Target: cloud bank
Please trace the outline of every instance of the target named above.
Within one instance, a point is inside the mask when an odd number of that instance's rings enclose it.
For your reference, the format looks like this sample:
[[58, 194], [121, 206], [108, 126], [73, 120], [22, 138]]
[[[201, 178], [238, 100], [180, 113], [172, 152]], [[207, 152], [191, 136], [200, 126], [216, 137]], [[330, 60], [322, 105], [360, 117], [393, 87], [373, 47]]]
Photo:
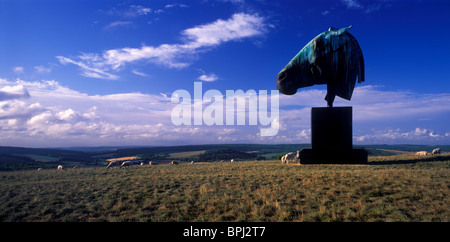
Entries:
[[[310, 106], [325, 106], [324, 96], [326, 91], [313, 89], [301, 91], [293, 96], [280, 95], [280, 119], [276, 122], [279, 127], [278, 135], [266, 137], [260, 135], [261, 125], [209, 125], [174, 126], [171, 121], [171, 112], [176, 104], [171, 103], [171, 96], [139, 93], [121, 93], [106, 95], [89, 95], [63, 86], [54, 80], [46, 81], [30, 82], [19, 79], [14, 81], [0, 79], [0, 145], [39, 147], [74, 146], [131, 145], [170, 145], [224, 143], [311, 143], [310, 116]], [[450, 130], [435, 130], [432, 125], [424, 125], [423, 119], [434, 119], [440, 122], [450, 117], [450, 93], [444, 93], [435, 95], [419, 94], [406, 91], [384, 91], [378, 86], [360, 86], [355, 88], [354, 95], [351, 102], [340, 99], [335, 100], [335, 106], [353, 106], [354, 144], [395, 143], [448, 144], [450, 140]], [[390, 123], [392, 127], [376, 126], [377, 122]], [[204, 101], [203, 109], [210, 104]]]

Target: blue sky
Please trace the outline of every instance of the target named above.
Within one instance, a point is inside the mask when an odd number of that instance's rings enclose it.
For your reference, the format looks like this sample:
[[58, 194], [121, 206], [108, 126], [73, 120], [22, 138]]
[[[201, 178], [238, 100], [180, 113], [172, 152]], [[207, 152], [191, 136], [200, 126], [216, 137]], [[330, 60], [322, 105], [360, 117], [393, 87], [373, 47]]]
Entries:
[[28, 146], [33, 147], [123, 145], [167, 145], [221, 143], [310, 143], [310, 108], [325, 106], [326, 86], [308, 87], [291, 96], [280, 95], [279, 133], [273, 137], [263, 137], [259, 135], [261, 127], [248, 125], [176, 126], [171, 123], [170, 114], [175, 105], [169, 101], [174, 90], [183, 89], [194, 93], [194, 82], [202, 82], [203, 92], [214, 88], [225, 94], [226, 90], [276, 90], [276, 75], [299, 50], [313, 38], [331, 26], [339, 28], [353, 25], [350, 33], [356, 37], [363, 51], [366, 70], [366, 82], [357, 84], [351, 101], [336, 98], [335, 106], [353, 106], [353, 131], [355, 144], [389, 143], [450, 144], [450, 49], [449, 45], [450, 3], [446, 1], [372, 0], [301, 1], [229, 0], [175, 1], [26, 1], [0, 1], [0, 138], [0, 145]]

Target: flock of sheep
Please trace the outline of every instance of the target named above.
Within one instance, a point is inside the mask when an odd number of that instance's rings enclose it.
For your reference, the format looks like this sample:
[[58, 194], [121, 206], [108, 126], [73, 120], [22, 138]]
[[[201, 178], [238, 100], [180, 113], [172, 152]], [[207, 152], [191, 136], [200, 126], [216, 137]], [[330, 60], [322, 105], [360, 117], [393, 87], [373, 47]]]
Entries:
[[[415, 153], [417, 154], [415, 155], [420, 156], [424, 156], [428, 155], [428, 152], [426, 151], [420, 151]], [[433, 155], [438, 154], [442, 153], [441, 152], [441, 149], [439, 148], [437, 148], [433, 150], [431, 154]]]
[[[129, 161], [123, 161], [125, 162], [117, 161], [111, 161], [106, 167], [106, 168], [115, 167], [124, 167], [136, 165], [145, 165], [144, 161], [142, 160], [131, 160]], [[149, 160], [148, 165], [152, 166], [153, 165], [157, 165], [159, 164], [153, 161], [150, 161]], [[176, 161], [172, 161], [168, 164], [171, 165], [178, 165], [180, 164]], [[188, 163], [190, 164], [194, 164], [196, 162], [192, 161]], [[230, 162], [234, 162], [234, 159], [231, 159]], [[224, 162], [224, 160], [222, 160], [218, 162]]]
[[[115, 167], [124, 167], [136, 165], [145, 165], [143, 160], [130, 160], [128, 161], [111, 161], [106, 167], [106, 168]], [[297, 154], [290, 152], [281, 157], [281, 163], [283, 164], [287, 164], [290, 162], [295, 162], [299, 160], [300, 152], [301, 151], [297, 151]], [[428, 151], [420, 151], [415, 153], [415, 155], [420, 156], [424, 156], [428, 155]], [[437, 148], [433, 150], [431, 154], [434, 155], [441, 154], [441, 148]], [[150, 161], [149, 160], [148, 165], [152, 166], [153, 165], [158, 165], [155, 161]], [[175, 161], [171, 161], [168, 165], [179, 165], [179, 163]], [[60, 165], [58, 165], [57, 170], [65, 170], [64, 166]], [[190, 164], [194, 164], [194, 161], [191, 161]], [[38, 168], [39, 172], [43, 168]], [[76, 165], [73, 169], [78, 168]], [[233, 158], [230, 162], [234, 162]], [[222, 159], [220, 162], [224, 162]]]
[[[129, 161], [123, 161], [125, 162], [117, 161], [111, 161], [106, 167], [106, 168], [115, 167], [124, 167], [136, 165], [141, 165], [141, 166], [145, 165], [144, 161], [142, 160], [131, 160]], [[159, 164], [153, 161], [149, 161], [148, 164], [148, 165], [152, 166], [157, 165]], [[168, 164], [171, 165], [179, 165], [179, 163], [175, 161], [172, 161]], [[191, 161], [190, 164], [194, 164], [194, 161]]]
[[[288, 153], [283, 156], [282, 155], [281, 162], [283, 164], [287, 164], [290, 162], [295, 162], [299, 160], [300, 158], [300, 150], [299, 152], [298, 150], [296, 155], [292, 152]], [[434, 155], [441, 154], [441, 149], [439, 148], [437, 148], [433, 150], [431, 154]], [[419, 156], [424, 156], [428, 155], [428, 152], [426, 151], [420, 151], [415, 153]]]
[[[116, 160], [118, 161], [111, 161], [106, 167], [106, 168], [117, 167], [125, 167], [137, 165], [141, 165], [141, 166], [145, 165], [144, 161], [142, 160], [136, 160], [122, 161]], [[153, 166], [157, 165], [159, 164], [153, 161], [150, 161], [149, 160], [148, 165]], [[60, 165], [58, 165], [57, 170], [66, 170], [66, 168], [64, 166]], [[179, 165], [179, 162], [175, 161], [171, 161], [171, 162], [167, 164], [171, 165]], [[192, 161], [188, 163], [190, 164], [194, 164], [196, 162]], [[36, 170], [40, 171], [44, 169], [43, 168], [39, 168]], [[79, 168], [78, 167], [78, 166], [74, 166], [73, 169]], [[231, 162], [234, 162], [234, 159], [231, 159]], [[224, 160], [220, 160], [222, 161], [217, 161], [220, 162], [224, 162]]]

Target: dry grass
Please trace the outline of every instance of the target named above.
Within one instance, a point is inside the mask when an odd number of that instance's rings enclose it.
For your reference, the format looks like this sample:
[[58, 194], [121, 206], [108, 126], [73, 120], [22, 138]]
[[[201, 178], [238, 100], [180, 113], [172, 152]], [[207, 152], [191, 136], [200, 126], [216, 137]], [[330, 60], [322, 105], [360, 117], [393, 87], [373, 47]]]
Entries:
[[449, 202], [449, 175], [450, 155], [446, 154], [438, 157], [430, 158], [419, 158], [409, 155], [370, 158], [369, 165], [303, 165], [295, 164], [283, 165], [276, 161], [255, 161], [228, 163], [210, 163], [184, 164], [177, 166], [162, 165], [156, 166], [132, 167], [125, 169], [85, 168], [62, 171], [53, 170], [35, 171], [0, 172], [0, 221], [201, 221], [446, 221], [450, 221]]

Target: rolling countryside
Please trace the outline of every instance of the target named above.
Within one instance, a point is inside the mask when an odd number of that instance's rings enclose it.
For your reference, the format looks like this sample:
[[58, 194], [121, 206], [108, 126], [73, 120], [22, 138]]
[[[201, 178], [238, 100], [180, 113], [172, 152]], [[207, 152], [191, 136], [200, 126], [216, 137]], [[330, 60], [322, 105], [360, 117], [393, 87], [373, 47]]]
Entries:
[[[439, 146], [444, 151], [438, 155], [416, 156], [414, 151], [421, 150], [431, 151], [435, 146], [371, 146], [365, 147], [369, 152], [369, 162], [364, 165], [302, 165], [298, 163], [281, 164], [275, 157], [302, 145], [207, 145], [203, 146], [117, 148], [100, 148], [96, 151], [15, 148], [3, 158], [11, 157], [15, 159], [9, 162], [2, 161], [3, 171], [0, 171], [0, 221], [60, 221], [95, 222], [110, 221], [114, 222], [135, 221], [168, 222], [275, 222], [281, 221], [302, 222], [346, 221], [352, 222], [407, 221], [449, 221], [449, 178], [450, 154], [447, 146]], [[158, 165], [145, 164], [123, 168], [106, 168], [107, 159], [135, 156], [146, 161], [150, 158], [157, 158], [161, 161], [175, 159], [180, 161], [178, 166], [162, 162]], [[203, 161], [198, 158], [208, 152], [219, 155], [226, 152], [239, 155], [247, 152], [255, 157], [248, 160], [244, 159]], [[65, 170], [56, 170], [58, 164], [64, 164]], [[52, 157], [43, 161], [44, 156]], [[44, 168], [38, 172], [37, 166]], [[2, 147], [3, 155], [7, 148]]]

